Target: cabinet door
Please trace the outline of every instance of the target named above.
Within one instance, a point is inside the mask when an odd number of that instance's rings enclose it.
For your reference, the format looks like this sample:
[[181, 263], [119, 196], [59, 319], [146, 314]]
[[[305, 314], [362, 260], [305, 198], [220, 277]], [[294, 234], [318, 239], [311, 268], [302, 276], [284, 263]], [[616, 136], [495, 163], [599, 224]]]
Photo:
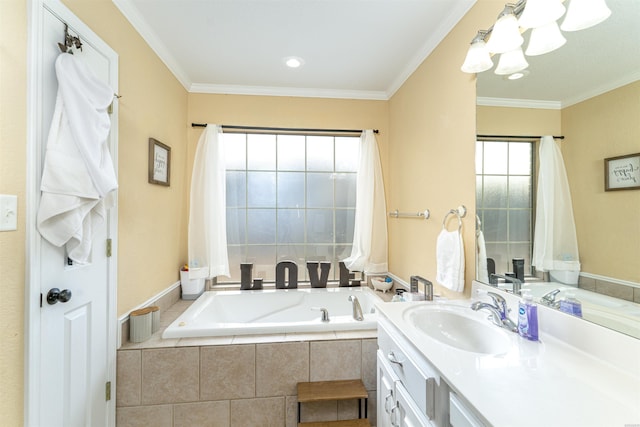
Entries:
[[397, 408], [399, 423], [399, 427], [433, 427], [434, 425], [428, 421], [425, 415], [420, 410], [411, 398], [406, 390], [401, 383], [397, 383], [395, 388], [398, 407]]
[[465, 405], [454, 393], [450, 393], [450, 425], [453, 427], [484, 427], [484, 425], [477, 417], [472, 410]]
[[398, 427], [394, 420], [395, 412], [397, 409], [397, 402], [395, 394], [395, 384], [398, 379], [386, 360], [382, 352], [378, 349], [377, 357], [377, 427]]

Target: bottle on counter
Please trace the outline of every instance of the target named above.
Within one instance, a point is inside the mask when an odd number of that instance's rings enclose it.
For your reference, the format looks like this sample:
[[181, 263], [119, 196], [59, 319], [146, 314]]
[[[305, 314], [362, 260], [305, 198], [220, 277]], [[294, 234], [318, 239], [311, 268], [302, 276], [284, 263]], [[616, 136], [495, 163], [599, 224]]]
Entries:
[[405, 289], [396, 289], [396, 293], [391, 300], [391, 302], [404, 302], [405, 300], [404, 296], [403, 298], [403, 294], [405, 291]]
[[518, 331], [520, 336], [529, 340], [538, 341], [538, 325], [537, 306], [533, 301], [532, 295], [528, 293], [524, 293], [519, 304], [518, 315]]
[[571, 292], [567, 292], [565, 298], [560, 301], [560, 305], [559, 307], [560, 311], [579, 317], [582, 317], [582, 305], [580, 301], [575, 298], [575, 294]]

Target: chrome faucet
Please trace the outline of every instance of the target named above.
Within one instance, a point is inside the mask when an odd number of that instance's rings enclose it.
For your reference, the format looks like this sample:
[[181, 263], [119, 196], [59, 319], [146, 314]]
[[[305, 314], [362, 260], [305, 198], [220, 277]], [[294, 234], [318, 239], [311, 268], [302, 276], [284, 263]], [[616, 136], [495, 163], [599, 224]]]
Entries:
[[330, 321], [329, 314], [327, 309], [323, 307], [311, 307], [311, 310], [316, 310], [321, 312], [321, 321], [324, 322], [328, 322]]
[[490, 277], [490, 283], [492, 278], [501, 278], [506, 281], [504, 282], [508, 282], [512, 283], [512, 292], [516, 295], [520, 295], [521, 293], [522, 281], [514, 277], [510, 277], [508, 276], [495, 273], [492, 273]]
[[354, 320], [359, 321], [363, 321], [364, 319], [363, 313], [359, 302], [356, 296], [352, 295], [351, 294], [348, 298], [348, 299], [351, 303], [352, 301], [353, 315]]
[[424, 286], [425, 300], [428, 301], [433, 301], [433, 286], [432, 282], [420, 276], [415, 275], [410, 277], [410, 286], [411, 292], [418, 292], [418, 282], [422, 282]]
[[560, 289], [556, 289], [547, 293], [542, 296], [540, 302], [544, 305], [554, 308], [559, 308], [560, 304], [560, 301], [556, 300], [556, 295], [562, 291]]
[[506, 302], [502, 296], [492, 292], [487, 292], [487, 295], [492, 298], [493, 304], [480, 301], [472, 302], [471, 309], [475, 311], [485, 309], [491, 313], [489, 319], [496, 325], [509, 330], [513, 332], [517, 332], [517, 326], [508, 316], [508, 310]]

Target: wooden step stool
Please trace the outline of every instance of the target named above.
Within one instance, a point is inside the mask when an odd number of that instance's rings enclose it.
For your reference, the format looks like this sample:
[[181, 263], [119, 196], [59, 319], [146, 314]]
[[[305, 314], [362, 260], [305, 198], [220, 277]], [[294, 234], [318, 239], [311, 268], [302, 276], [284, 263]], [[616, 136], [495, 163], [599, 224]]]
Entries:
[[[309, 382], [302, 382], [297, 384], [298, 418], [298, 427], [369, 427], [370, 423], [367, 419], [367, 414], [368, 394], [361, 379], [355, 380], [344, 380]], [[338, 421], [301, 423], [301, 403], [316, 402], [334, 400], [350, 400], [352, 399], [358, 399], [359, 415], [359, 419]], [[362, 417], [362, 399], [364, 399], [364, 420]]]

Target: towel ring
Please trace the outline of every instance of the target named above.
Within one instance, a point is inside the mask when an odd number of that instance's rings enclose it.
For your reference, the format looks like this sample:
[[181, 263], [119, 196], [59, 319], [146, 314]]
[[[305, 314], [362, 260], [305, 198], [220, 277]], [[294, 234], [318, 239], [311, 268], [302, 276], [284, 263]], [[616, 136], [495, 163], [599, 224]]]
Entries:
[[448, 211], [443, 220], [443, 229], [446, 229], [446, 223], [449, 216], [450, 215], [454, 215], [457, 217], [458, 221], [458, 231], [461, 231], [462, 225], [462, 218], [458, 210], [454, 209], [452, 209]]

